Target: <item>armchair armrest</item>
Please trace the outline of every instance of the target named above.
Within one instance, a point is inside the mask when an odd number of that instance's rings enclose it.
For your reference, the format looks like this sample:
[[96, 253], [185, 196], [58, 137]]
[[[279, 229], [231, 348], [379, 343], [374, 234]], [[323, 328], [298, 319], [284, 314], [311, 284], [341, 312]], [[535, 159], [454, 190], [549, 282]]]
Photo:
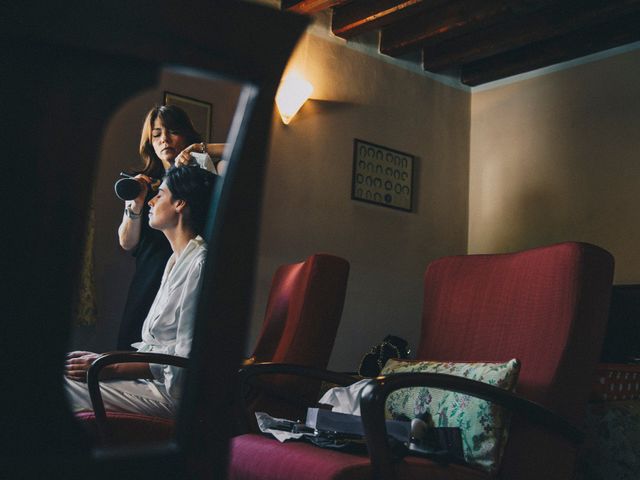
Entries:
[[565, 418], [537, 403], [533, 402], [506, 390], [481, 382], [451, 375], [430, 373], [400, 373], [388, 376], [381, 376], [373, 379], [365, 385], [361, 399], [361, 412], [367, 445], [372, 464], [373, 479], [393, 479], [392, 458], [386, 441], [387, 435], [384, 414], [385, 402], [390, 393], [401, 388], [416, 387], [438, 388], [463, 393], [495, 403], [537, 424], [549, 429], [576, 444], [582, 443], [585, 433]]
[[347, 373], [336, 372], [313, 367], [291, 364], [264, 362], [246, 365], [240, 369], [239, 374], [240, 390], [244, 409], [246, 410], [246, 405], [248, 390], [250, 385], [257, 386], [263, 391], [277, 398], [281, 398], [284, 400], [295, 403], [295, 400], [285, 395], [276, 388], [271, 386], [268, 382], [260, 380], [259, 377], [267, 375], [288, 375], [329, 382], [343, 386], [351, 384], [359, 379], [354, 376]]
[[99, 375], [102, 369], [107, 366], [118, 363], [149, 363], [170, 365], [184, 368], [188, 366], [189, 361], [187, 358], [164, 354], [145, 352], [115, 351], [113, 352], [106, 352], [95, 359], [87, 372], [87, 385], [91, 401], [94, 411], [96, 424], [101, 436], [105, 437], [106, 427], [106, 413], [99, 386]]
[[270, 374], [280, 374], [300, 376], [329, 382], [344, 386], [348, 385], [358, 380], [353, 374], [331, 371], [302, 365], [268, 362], [254, 363], [243, 367], [239, 370], [241, 385], [255, 377]]

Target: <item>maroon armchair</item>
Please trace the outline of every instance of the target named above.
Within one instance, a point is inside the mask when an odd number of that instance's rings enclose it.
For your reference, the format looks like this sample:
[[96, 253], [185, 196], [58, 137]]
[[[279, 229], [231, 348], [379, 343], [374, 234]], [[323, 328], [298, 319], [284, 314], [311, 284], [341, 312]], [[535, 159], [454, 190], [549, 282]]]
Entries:
[[[260, 363], [264, 362], [287, 363], [322, 369], [327, 367], [342, 314], [350, 265], [345, 259], [330, 254], [316, 254], [309, 257], [303, 262], [280, 266], [274, 274], [262, 329], [249, 363]], [[314, 401], [318, 394], [321, 383], [288, 376], [265, 377], [245, 393], [249, 423], [253, 424], [253, 411], [266, 411], [275, 416], [282, 415], [304, 416], [306, 404]]]
[[[343, 308], [350, 265], [344, 258], [321, 253], [312, 255], [303, 262], [279, 266], [273, 278], [262, 329], [249, 363], [258, 362], [287, 362], [321, 369], [326, 368], [333, 345]], [[125, 352], [110, 352], [97, 358], [89, 372], [88, 383], [95, 412], [81, 412], [76, 415], [89, 430], [104, 443], [121, 445], [142, 442], [156, 442], [170, 440], [174, 431], [174, 422], [168, 419], [152, 417], [135, 413], [105, 411], [98, 387], [99, 371], [108, 364], [127, 362], [145, 362], [167, 364], [188, 367], [188, 360], [178, 357], [149, 353]], [[301, 400], [314, 398], [318, 394], [319, 383], [290, 378], [272, 377], [245, 392], [251, 411], [264, 409], [275, 412], [291, 412]], [[287, 396], [288, 391], [297, 393]]]
[[[365, 389], [361, 404], [369, 456], [326, 450], [304, 443], [280, 443], [264, 436], [249, 434], [232, 439], [229, 478], [235, 480], [334, 479], [479, 479], [492, 478], [515, 479], [571, 479], [578, 445], [583, 437], [580, 427], [603, 339], [613, 272], [613, 258], [608, 252], [589, 244], [569, 242], [510, 254], [454, 256], [434, 261], [426, 270], [421, 335], [416, 358], [443, 361], [491, 361], [518, 358], [522, 364], [516, 394], [486, 384], [447, 375], [420, 373], [405, 373], [372, 379]], [[510, 432], [500, 469], [494, 474], [459, 464], [442, 465], [423, 458], [409, 456], [392, 463], [385, 438], [384, 405], [388, 394], [398, 388], [417, 385], [436, 387], [467, 393], [496, 402], [513, 412]]]

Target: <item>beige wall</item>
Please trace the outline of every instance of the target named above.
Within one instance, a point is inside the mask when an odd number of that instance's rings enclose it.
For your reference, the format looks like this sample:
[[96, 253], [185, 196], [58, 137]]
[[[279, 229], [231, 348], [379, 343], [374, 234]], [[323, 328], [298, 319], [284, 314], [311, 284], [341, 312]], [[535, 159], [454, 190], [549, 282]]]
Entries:
[[578, 240], [594, 243], [611, 251], [616, 258], [616, 283], [640, 283], [640, 223], [638, 213], [640, 196], [640, 49], [630, 52], [486, 91], [474, 92], [472, 96], [469, 205], [469, 253], [510, 251], [567, 240]]
[[[314, 84], [313, 100], [308, 102], [288, 126], [284, 126], [278, 116], [274, 116], [263, 212], [255, 307], [249, 351], [261, 326], [272, 274], [280, 264], [300, 261], [315, 252], [333, 253], [349, 260], [351, 269], [344, 312], [330, 366], [337, 369], [357, 369], [361, 356], [389, 332], [407, 338], [414, 348], [419, 329], [422, 300], [422, 277], [426, 264], [438, 256], [466, 252], [470, 97], [468, 92], [453, 88], [312, 34], [302, 40], [290, 64]], [[353, 139], [357, 138], [415, 155], [414, 212], [409, 213], [350, 200]]]

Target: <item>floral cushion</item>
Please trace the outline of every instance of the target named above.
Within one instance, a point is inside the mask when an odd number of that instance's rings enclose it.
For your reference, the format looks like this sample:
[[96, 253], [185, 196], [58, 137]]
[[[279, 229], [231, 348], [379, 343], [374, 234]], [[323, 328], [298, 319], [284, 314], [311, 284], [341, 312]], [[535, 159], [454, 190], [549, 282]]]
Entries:
[[[460, 393], [425, 387], [416, 387], [396, 390], [389, 395], [385, 406], [387, 419], [412, 418], [420, 417], [429, 423], [429, 417], [434, 427], [460, 427], [464, 454], [467, 463], [492, 473], [497, 471], [507, 438], [509, 416], [502, 408], [492, 403]], [[508, 390], [513, 390], [516, 384], [520, 368], [520, 361], [513, 359], [505, 363], [485, 362], [463, 363], [428, 361], [417, 361], [390, 359], [382, 370], [381, 375], [415, 372], [438, 373], [463, 377], [479, 381]]]

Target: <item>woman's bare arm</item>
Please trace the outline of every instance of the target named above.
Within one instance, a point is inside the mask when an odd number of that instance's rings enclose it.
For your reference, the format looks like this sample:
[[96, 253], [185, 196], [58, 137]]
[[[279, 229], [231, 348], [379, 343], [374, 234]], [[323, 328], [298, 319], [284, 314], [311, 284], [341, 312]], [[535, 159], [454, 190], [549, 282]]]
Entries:
[[137, 198], [133, 200], [125, 202], [125, 210], [118, 231], [119, 244], [125, 250], [129, 251], [135, 248], [140, 240], [141, 226], [141, 217], [148, 188], [148, 186], [151, 182], [151, 178], [145, 175], [139, 175], [135, 177], [141, 184], [141, 191]]
[[[100, 380], [115, 379], [122, 379], [126, 380], [141, 379], [148, 379], [153, 378], [148, 363], [137, 362], [135, 363], [124, 363], [109, 365], [103, 368], [100, 375]], [[72, 380], [81, 381], [86, 381], [86, 374], [93, 361], [101, 355], [93, 352], [83, 351], [75, 351], [67, 354], [67, 358], [65, 368], [65, 375]]]

